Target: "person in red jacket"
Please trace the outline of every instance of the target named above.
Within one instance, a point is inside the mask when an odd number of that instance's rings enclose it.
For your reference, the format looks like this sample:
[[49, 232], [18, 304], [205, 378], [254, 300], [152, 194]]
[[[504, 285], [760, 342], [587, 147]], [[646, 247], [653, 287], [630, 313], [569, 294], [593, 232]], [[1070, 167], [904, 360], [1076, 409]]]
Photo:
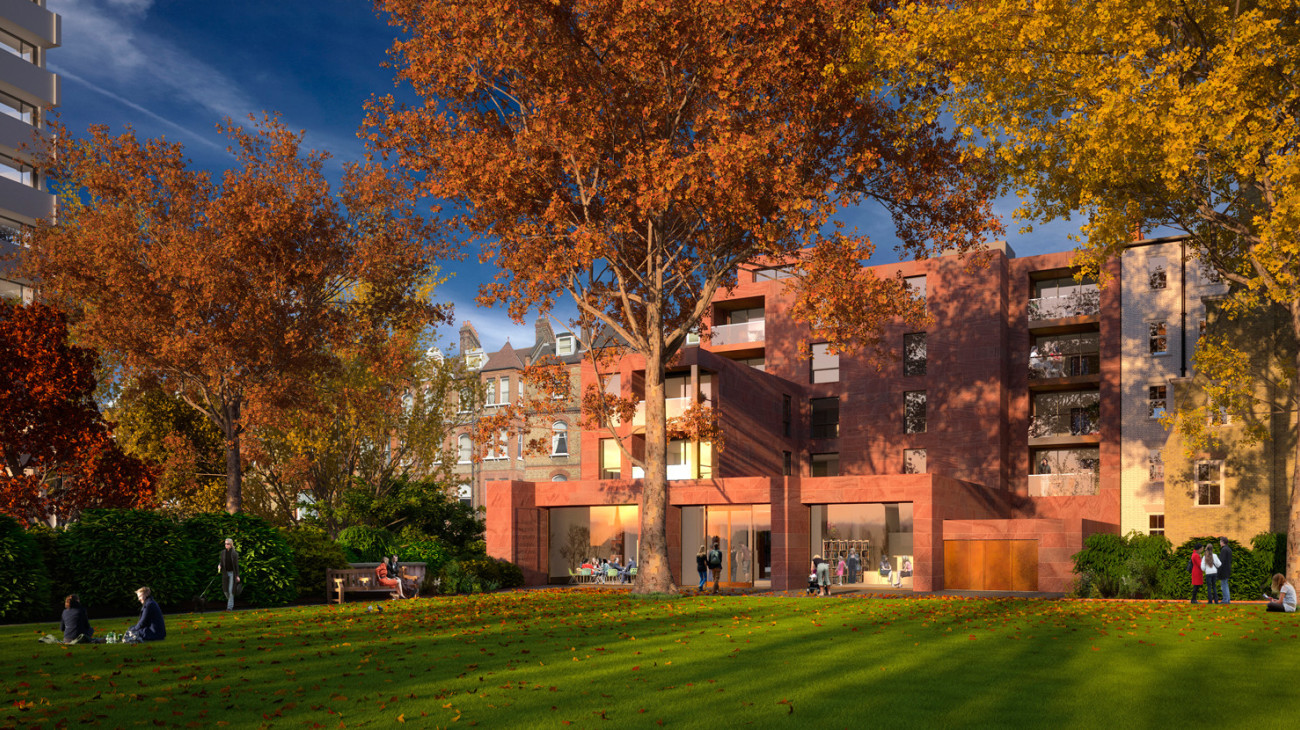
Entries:
[[396, 591], [396, 597], [400, 598], [404, 598], [402, 590], [401, 582], [396, 576], [390, 576], [387, 560], [385, 559], [376, 567], [376, 575], [379, 586], [393, 587]]
[[1204, 584], [1204, 574], [1201, 567], [1201, 557], [1198, 550], [1194, 549], [1190, 560], [1191, 566], [1191, 572], [1192, 592], [1191, 603], [1198, 603], [1197, 598], [1200, 589]]

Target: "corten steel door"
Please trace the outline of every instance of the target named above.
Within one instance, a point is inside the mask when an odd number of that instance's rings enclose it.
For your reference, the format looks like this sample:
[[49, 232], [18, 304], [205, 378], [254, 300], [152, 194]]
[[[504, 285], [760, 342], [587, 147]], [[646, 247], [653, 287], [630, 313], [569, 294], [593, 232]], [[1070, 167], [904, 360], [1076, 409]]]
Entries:
[[944, 588], [966, 590], [1011, 591], [1038, 591], [1038, 540], [946, 540], [944, 544]]

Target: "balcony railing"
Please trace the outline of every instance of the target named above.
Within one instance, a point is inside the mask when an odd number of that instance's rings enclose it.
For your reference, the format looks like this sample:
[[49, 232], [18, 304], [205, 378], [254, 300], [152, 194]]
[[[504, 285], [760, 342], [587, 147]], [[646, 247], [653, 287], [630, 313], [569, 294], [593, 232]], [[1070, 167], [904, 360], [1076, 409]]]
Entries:
[[[691, 405], [692, 399], [688, 397], [680, 398], [669, 398], [665, 400], [666, 413], [666, 417], [670, 419], [681, 416]], [[633, 420], [633, 427], [645, 427], [645, 401], [640, 401], [637, 406]]]
[[1100, 310], [1100, 292], [1090, 290], [1064, 296], [1046, 297], [1028, 300], [1027, 317], [1029, 321], [1045, 320], [1085, 316], [1096, 316]]
[[1100, 360], [1098, 351], [1089, 353], [1063, 354], [1056, 354], [1033, 357], [1029, 359], [1029, 379], [1035, 380], [1100, 374]]
[[[692, 471], [692, 465], [688, 463], [686, 464], [670, 464], [666, 466], [666, 478], [669, 480], [683, 480], [694, 479]], [[640, 467], [633, 466], [633, 478], [639, 479], [644, 477], [644, 470]]]
[[1028, 490], [1030, 496], [1079, 496], [1096, 495], [1099, 491], [1099, 480], [1096, 472], [1077, 472], [1075, 473], [1047, 474], [1037, 474], [1029, 475]]
[[717, 325], [711, 328], [711, 345], [716, 346], [749, 343], [762, 343], [765, 339], [765, 320], [756, 320], [744, 323]]
[[1068, 412], [1038, 414], [1032, 417], [1029, 427], [1029, 438], [1044, 438], [1058, 436], [1072, 436], [1095, 435], [1099, 433], [1100, 419], [1097, 414], [1084, 409], [1076, 409]]

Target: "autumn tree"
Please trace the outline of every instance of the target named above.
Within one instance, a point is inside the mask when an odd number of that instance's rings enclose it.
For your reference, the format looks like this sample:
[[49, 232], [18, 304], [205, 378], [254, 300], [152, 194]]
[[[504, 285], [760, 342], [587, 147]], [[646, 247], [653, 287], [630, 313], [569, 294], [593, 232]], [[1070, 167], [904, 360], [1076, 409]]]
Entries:
[[[768, 261], [794, 264], [800, 312], [840, 351], [878, 348], [880, 325], [900, 315], [919, 316], [922, 307], [897, 279], [878, 279], [860, 265], [874, 250], [869, 240], [854, 233], [823, 233], [823, 225], [841, 208], [872, 199], [890, 211], [906, 255], [920, 256], [946, 249], [967, 250], [997, 229], [980, 181], [939, 127], [915, 116], [890, 87], [861, 92], [873, 73], [842, 66], [860, 3], [759, 0], [626, 2], [610, 0], [489, 0], [473, 3], [377, 0], [401, 34], [391, 50], [396, 73], [421, 100], [412, 107], [387, 97], [371, 102], [367, 137], [376, 150], [395, 159], [423, 194], [454, 203], [454, 224], [501, 272], [481, 290], [480, 304], [504, 304], [518, 322], [534, 307], [545, 314], [563, 299], [578, 310], [574, 332], [594, 332], [645, 360], [646, 431], [642, 504], [640, 591], [671, 590], [665, 527], [667, 515], [665, 369], [694, 329], [702, 327], [712, 297], [737, 283], [738, 267]], [[601, 397], [583, 402], [619, 406]]]
[[[946, 111], [965, 138], [983, 147], [1005, 183], [1023, 197], [1019, 215], [1032, 222], [1083, 215], [1078, 262], [1086, 272], [1104, 275], [1104, 262], [1118, 260], [1136, 230], [1172, 229], [1186, 233], [1198, 259], [1230, 282], [1231, 293], [1219, 310], [1228, 317], [1276, 304], [1288, 310], [1291, 335], [1300, 334], [1300, 88], [1295, 71], [1300, 60], [1300, 6], [1288, 0], [1194, 3], [1106, 0], [1078, 4], [1061, 0], [1002, 0], [994, 2], [905, 3], [884, 23], [867, 13], [859, 23], [858, 62], [897, 71], [900, 79], [950, 79], [943, 99], [929, 98], [916, 106], [936, 115]], [[1300, 473], [1293, 475], [1288, 522], [1288, 573], [1300, 575]], [[1300, 401], [1299, 352], [1289, 367], [1292, 411]], [[1231, 358], [1231, 354], [1206, 352], [1206, 362]]]
[[247, 129], [229, 122], [220, 128], [231, 140], [232, 167], [219, 177], [191, 167], [180, 145], [162, 140], [139, 140], [131, 129], [117, 136], [97, 125], [82, 139], [58, 129], [40, 162], [60, 192], [58, 219], [33, 231], [24, 261], [30, 276], [41, 284], [43, 295], [71, 312], [76, 341], [111, 353], [127, 379], [150, 379], [207, 417], [223, 433], [227, 511], [241, 508], [241, 438], [251, 415], [294, 401], [312, 375], [335, 367], [330, 344], [383, 342], [391, 328], [416, 329], [444, 315], [425, 300], [436, 248], [430, 245], [429, 227], [380, 166], [347, 165], [340, 194], [334, 195], [322, 169], [329, 155], [301, 149], [302, 136], [268, 115]]
[[113, 440], [110, 429], [94, 401], [96, 354], [90, 349], [69, 345], [66, 318], [62, 313], [40, 302], [26, 305], [0, 297], [0, 406], [0, 510], [24, 522], [74, 519], [82, 509], [94, 507], [137, 507], [151, 504], [154, 490], [154, 467], [121, 451]]
[[480, 411], [462, 407], [463, 394], [477, 394], [481, 403], [481, 386], [460, 358], [443, 358], [415, 333], [394, 337], [384, 357], [374, 358], [356, 352], [340, 353], [340, 369], [314, 379], [310, 397], [253, 429], [254, 443], [251, 453], [251, 470], [283, 520], [296, 521], [296, 510], [305, 502], [330, 533], [358, 522], [357, 512], [393, 515], [380, 526], [396, 531], [403, 527], [403, 510], [390, 507], [394, 501], [422, 499], [416, 490], [449, 490], [456, 485], [453, 433], [473, 423]]

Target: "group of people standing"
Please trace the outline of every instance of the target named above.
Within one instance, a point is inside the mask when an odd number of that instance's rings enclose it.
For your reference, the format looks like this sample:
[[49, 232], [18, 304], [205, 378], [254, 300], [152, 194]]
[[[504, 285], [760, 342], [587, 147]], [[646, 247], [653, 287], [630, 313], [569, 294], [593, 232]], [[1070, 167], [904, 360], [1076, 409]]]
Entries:
[[[1207, 543], [1194, 550], [1188, 566], [1191, 573], [1192, 587], [1191, 603], [1196, 604], [1201, 586], [1205, 586], [1208, 603], [1231, 604], [1231, 595], [1229, 585], [1232, 572], [1233, 554], [1226, 537], [1219, 537], [1220, 548], [1216, 554], [1211, 543]], [[1280, 572], [1272, 577], [1269, 586], [1277, 595], [1276, 599], [1264, 596], [1269, 602], [1266, 610], [1273, 612], [1296, 612], [1296, 590]]]

